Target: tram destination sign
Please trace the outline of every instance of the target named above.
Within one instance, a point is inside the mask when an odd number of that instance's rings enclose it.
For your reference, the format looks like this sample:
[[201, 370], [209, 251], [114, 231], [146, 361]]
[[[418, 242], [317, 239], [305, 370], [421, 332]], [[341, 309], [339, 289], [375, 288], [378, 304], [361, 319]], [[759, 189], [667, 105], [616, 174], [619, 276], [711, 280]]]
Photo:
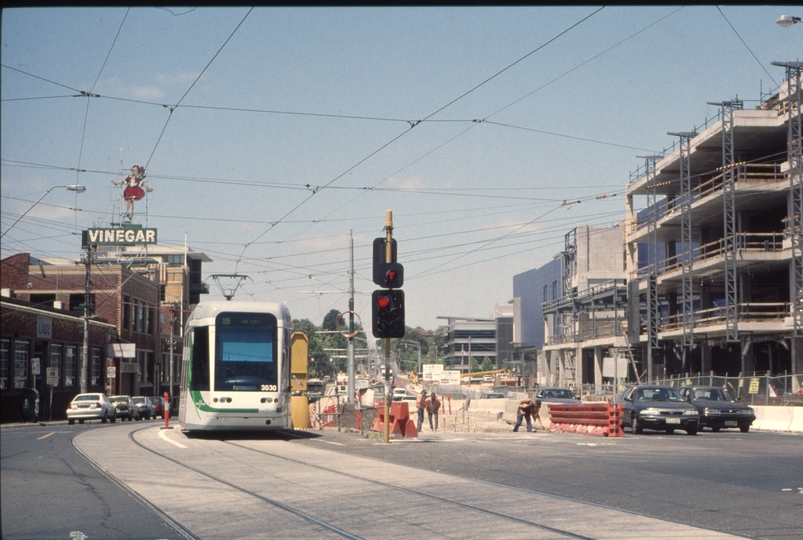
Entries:
[[82, 231], [82, 247], [90, 246], [133, 245], [157, 244], [157, 229], [153, 228], [129, 227], [123, 228], [95, 228]]

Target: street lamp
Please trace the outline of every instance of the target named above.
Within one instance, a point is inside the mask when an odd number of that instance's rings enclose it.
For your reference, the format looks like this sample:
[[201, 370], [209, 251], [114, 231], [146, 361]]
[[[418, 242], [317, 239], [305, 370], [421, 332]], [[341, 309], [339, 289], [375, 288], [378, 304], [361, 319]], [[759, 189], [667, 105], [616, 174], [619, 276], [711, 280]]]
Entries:
[[50, 188], [35, 202], [9, 227], [0, 236], [1, 239], [10, 230], [26, 215], [48, 194], [54, 189], [59, 188], [64, 188], [70, 191], [73, 191], [77, 193], [82, 193], [86, 191], [86, 187], [82, 185], [72, 184], [74, 185], [57, 185]]
[[781, 15], [776, 22], [781, 27], [787, 28], [793, 25], [801, 22], [801, 19], [802, 18], [788, 15]]

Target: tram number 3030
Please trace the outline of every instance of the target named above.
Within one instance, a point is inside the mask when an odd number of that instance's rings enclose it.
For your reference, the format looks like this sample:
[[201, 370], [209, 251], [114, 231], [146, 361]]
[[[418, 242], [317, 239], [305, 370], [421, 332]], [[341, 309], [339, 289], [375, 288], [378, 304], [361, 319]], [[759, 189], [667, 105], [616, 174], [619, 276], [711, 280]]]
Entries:
[[273, 392], [277, 391], [277, 385], [274, 385], [269, 384], [265, 385], [261, 385], [261, 391], [268, 392]]

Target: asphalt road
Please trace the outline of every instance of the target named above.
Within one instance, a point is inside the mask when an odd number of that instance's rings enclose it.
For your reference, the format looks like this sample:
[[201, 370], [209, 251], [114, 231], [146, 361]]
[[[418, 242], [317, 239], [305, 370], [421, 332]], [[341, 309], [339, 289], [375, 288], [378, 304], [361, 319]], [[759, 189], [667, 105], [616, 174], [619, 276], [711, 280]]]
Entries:
[[[729, 431], [697, 435], [651, 433], [621, 438], [600, 438], [569, 434], [521, 433], [423, 433], [416, 439], [400, 439], [385, 445], [379, 434], [367, 438], [349, 431], [292, 432], [288, 437], [228, 435], [189, 440], [176, 431], [163, 440], [155, 423], [134, 423], [4, 427], [0, 438], [2, 459], [2, 537], [8, 539], [183, 538], [167, 522], [176, 518], [157, 514], [154, 507], [132, 495], [125, 484], [162, 485], [176, 495], [161, 494], [164, 502], [193, 493], [192, 482], [183, 489], [167, 473], [177, 457], [192, 452], [195, 466], [208, 468], [213, 474], [222, 474], [221, 463], [205, 456], [226, 453], [243, 452], [242, 445], [275, 451], [278, 439], [289, 454], [301, 460], [308, 447], [316, 457], [315, 466], [322, 471], [349, 456], [374, 460], [372, 477], [382, 481], [382, 463], [414, 467], [425, 480], [432, 471], [455, 478], [476, 480], [469, 489], [494, 490], [496, 486], [510, 486], [531, 494], [548, 494], [693, 526], [752, 538], [803, 539], [803, 435]], [[117, 477], [132, 481], [114, 482], [78, 454], [70, 442], [74, 435], [100, 429], [104, 436], [81, 440], [97, 440], [114, 449]], [[334, 484], [323, 495], [326, 500], [345, 501]], [[319, 493], [315, 474], [303, 481], [310, 494]], [[482, 537], [503, 538], [501, 531], [482, 530]], [[136, 438], [149, 442], [150, 450], [135, 449]], [[131, 451], [133, 466], [118, 466]], [[175, 454], [172, 464], [161, 459], [160, 453]], [[187, 514], [176, 522], [186, 523], [198, 513]], [[220, 446], [221, 439], [235, 444]], [[277, 461], [273, 457], [258, 467]], [[420, 519], [433, 519], [424, 512]], [[436, 497], [442, 491], [435, 485]]]
[[[101, 539], [132, 540], [183, 539], [155, 513], [93, 466], [77, 453], [70, 440], [77, 434], [92, 429], [119, 430], [122, 444], [126, 443], [126, 432], [120, 429], [120, 424], [102, 424], [98, 421], [88, 421], [83, 425], [68, 426], [66, 422], [43, 426], [36, 424], [3, 428], [0, 437], [0, 483], [2, 534], [3, 540], [78, 540]], [[146, 467], [141, 474], [149, 474]]]
[[762, 432], [741, 433], [733, 429], [718, 433], [705, 431], [696, 436], [650, 432], [636, 436], [626, 433], [624, 438], [602, 438], [570, 434], [518, 433], [433, 434], [426, 430], [417, 440], [395, 441], [388, 445], [378, 439], [368, 439], [346, 432], [323, 431], [321, 438], [299, 441], [306, 445], [324, 445], [332, 451], [373, 458], [432, 471], [566, 497], [692, 525], [754, 538], [803, 539], [803, 435]]

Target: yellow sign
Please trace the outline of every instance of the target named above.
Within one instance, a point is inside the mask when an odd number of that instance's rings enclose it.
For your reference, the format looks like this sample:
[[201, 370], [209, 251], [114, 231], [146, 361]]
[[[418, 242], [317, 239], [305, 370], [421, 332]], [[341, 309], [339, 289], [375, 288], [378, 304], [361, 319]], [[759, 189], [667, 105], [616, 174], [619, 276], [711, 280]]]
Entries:
[[758, 378], [751, 378], [748, 393], [751, 394], [758, 394], [759, 390], [759, 386], [760, 382]]

